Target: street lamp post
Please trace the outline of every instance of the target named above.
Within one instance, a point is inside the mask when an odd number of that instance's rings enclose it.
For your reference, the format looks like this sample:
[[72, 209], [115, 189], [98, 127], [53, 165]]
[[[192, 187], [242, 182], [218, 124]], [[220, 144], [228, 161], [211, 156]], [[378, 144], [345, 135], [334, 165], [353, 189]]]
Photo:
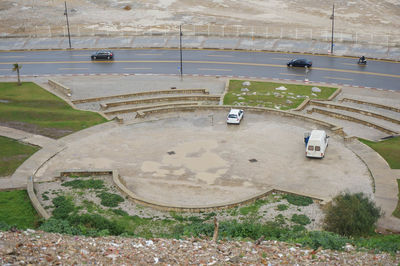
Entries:
[[333, 54], [333, 49], [334, 45], [333, 41], [334, 37], [334, 3], [333, 5], [332, 14], [330, 18], [332, 21], [332, 25], [331, 40], [331, 54]]
[[67, 5], [65, 0], [65, 10], [64, 14], [66, 17], [67, 26], [68, 34], [69, 42], [69, 46], [70, 50], [72, 48], [71, 45], [70, 31], [69, 26], [68, 14], [67, 9]]
[[182, 33], [181, 24], [180, 26], [180, 77], [182, 81], [183, 77], [183, 71], [182, 56]]

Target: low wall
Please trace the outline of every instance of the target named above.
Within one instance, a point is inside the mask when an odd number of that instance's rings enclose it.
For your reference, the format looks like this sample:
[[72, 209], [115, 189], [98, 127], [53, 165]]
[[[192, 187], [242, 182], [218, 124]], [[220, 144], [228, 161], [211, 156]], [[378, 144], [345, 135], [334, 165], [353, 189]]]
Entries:
[[400, 113], [400, 109], [395, 107], [383, 105], [375, 103], [363, 101], [350, 98], [344, 98], [340, 101], [342, 102], [346, 101], [348, 102], [352, 102], [354, 103], [368, 105], [373, 106], [375, 107], [384, 109]]
[[392, 135], [396, 135], [399, 133], [372, 123], [367, 121], [350, 116], [329, 111], [317, 108], [311, 108], [313, 109], [309, 111], [311, 112], [315, 112], [329, 116], [337, 118], [354, 122], [368, 126], [376, 129], [388, 134]]
[[30, 176], [27, 181], [27, 189], [28, 195], [33, 206], [37, 212], [41, 217], [45, 219], [49, 219], [51, 217], [43, 207], [40, 203], [34, 191], [33, 178], [34, 177]]
[[364, 115], [373, 117], [384, 120], [389, 121], [396, 124], [400, 124], [400, 121], [393, 118], [389, 117], [366, 110], [362, 110], [355, 108], [347, 106], [330, 103], [315, 101], [311, 101], [310, 104], [313, 105], [324, 107], [352, 112], [357, 113]]
[[208, 89], [172, 89], [172, 88], [169, 90], [165, 90], [149, 91], [134, 93], [109, 96], [100, 97], [84, 99], [75, 100], [71, 101], [75, 104], [85, 103], [90, 102], [95, 102], [113, 99], [120, 99], [133, 97], [137, 97], [149, 95], [166, 94], [189, 94], [200, 93], [208, 95], [209, 93]]
[[53, 80], [49, 79], [48, 82], [49, 85], [58, 91], [67, 96], [70, 97], [72, 93], [71, 89]]

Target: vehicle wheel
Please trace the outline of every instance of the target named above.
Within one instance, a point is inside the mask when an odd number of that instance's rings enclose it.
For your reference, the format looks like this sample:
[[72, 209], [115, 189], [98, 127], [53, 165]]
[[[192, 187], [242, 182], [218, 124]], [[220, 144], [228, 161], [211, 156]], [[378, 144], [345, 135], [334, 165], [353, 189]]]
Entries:
[[110, 56], [108, 56], [107, 58], [109, 61], [110, 57]]
[[93, 59], [96, 60], [96, 56], [94, 56]]

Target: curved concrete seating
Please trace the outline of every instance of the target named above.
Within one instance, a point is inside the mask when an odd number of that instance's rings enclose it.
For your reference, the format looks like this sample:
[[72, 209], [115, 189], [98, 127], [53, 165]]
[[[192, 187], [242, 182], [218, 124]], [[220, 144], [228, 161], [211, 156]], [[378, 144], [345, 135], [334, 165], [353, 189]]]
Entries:
[[158, 108], [163, 108], [180, 106], [197, 105], [200, 103], [198, 102], [185, 102], [181, 103], [172, 103], [153, 105], [148, 105], [135, 107], [110, 111], [104, 112], [105, 115], [113, 115], [127, 113], [136, 112], [142, 110]]
[[335, 109], [344, 110], [357, 113], [364, 115], [373, 117], [391, 122], [400, 125], [400, 120], [399, 120], [370, 111], [351, 107], [337, 104], [324, 102], [311, 100], [310, 103], [312, 105], [318, 106]]
[[364, 101], [350, 98], [344, 98], [339, 101], [341, 102], [352, 102], [354, 103], [368, 105], [392, 111], [400, 113], [400, 109], [392, 106], [388, 106], [380, 104], [369, 102]]
[[358, 118], [340, 113], [318, 108], [313, 107], [312, 109], [307, 111], [309, 113], [316, 112], [325, 115], [333, 117], [340, 119], [346, 120], [357, 123], [374, 128], [390, 135], [395, 135], [399, 134], [399, 133], [393, 130], [389, 129], [377, 124]]
[[208, 95], [209, 93], [208, 89], [171, 89], [169, 90], [165, 90], [147, 91], [135, 93], [116, 95], [100, 97], [84, 99], [74, 100], [73, 99], [72, 103], [77, 104], [92, 102], [105, 101], [103, 100], [119, 99], [135, 97], [147, 96], [149, 95], [170, 94], [204, 94]]
[[111, 107], [116, 107], [126, 105], [143, 104], [159, 102], [163, 102], [190, 101], [212, 101], [219, 102], [220, 98], [220, 95], [192, 95], [188, 96], [178, 96], [162, 97], [158, 97], [141, 99], [125, 101], [114, 102], [106, 103], [102, 106], [103, 109], [107, 109]]

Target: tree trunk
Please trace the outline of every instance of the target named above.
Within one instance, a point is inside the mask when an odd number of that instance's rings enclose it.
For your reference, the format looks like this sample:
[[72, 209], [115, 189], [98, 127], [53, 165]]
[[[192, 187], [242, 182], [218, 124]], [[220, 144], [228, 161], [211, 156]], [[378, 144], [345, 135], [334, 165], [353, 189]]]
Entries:
[[216, 217], [214, 217], [214, 226], [215, 224], [213, 238], [213, 242], [217, 242], [218, 238], [219, 223]]
[[17, 68], [17, 72], [18, 82], [19, 87], [21, 84], [20, 77], [19, 68]]

